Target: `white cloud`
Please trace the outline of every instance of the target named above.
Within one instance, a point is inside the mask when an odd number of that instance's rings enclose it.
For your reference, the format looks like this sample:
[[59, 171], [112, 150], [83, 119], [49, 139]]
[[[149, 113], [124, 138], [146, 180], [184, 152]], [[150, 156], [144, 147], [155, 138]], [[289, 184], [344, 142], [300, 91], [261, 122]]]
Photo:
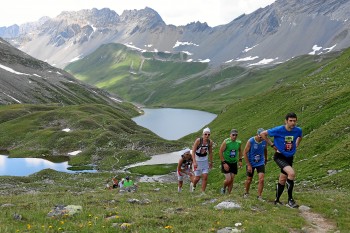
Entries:
[[63, 11], [75, 11], [85, 9], [97, 8], [99, 9], [107, 7], [115, 11], [120, 15], [124, 10], [143, 9], [147, 6], [158, 12], [166, 24], [185, 25], [189, 23], [198, 21], [202, 22], [206, 22], [211, 26], [215, 26], [228, 23], [237, 17], [244, 13], [248, 14], [254, 11], [260, 7], [264, 7], [274, 2], [276, 0], [235, 0], [234, 2], [231, 0], [190, 0], [192, 1], [184, 0], [171, 1], [157, 0], [147, 0], [149, 1], [139, 0], [128, 1], [114, 0], [62, 0], [58, 1], [54, 0], [14, 0], [2, 2], [0, 10], [0, 26], [9, 26], [15, 24], [20, 24], [37, 20], [43, 16], [55, 17]]

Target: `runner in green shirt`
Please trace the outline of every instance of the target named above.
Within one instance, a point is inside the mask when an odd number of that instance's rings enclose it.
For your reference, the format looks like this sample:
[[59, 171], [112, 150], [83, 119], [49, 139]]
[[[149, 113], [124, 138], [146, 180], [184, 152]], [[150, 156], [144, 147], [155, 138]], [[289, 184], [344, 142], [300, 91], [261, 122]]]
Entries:
[[230, 137], [225, 139], [221, 145], [220, 147], [219, 154], [221, 161], [222, 165], [221, 166], [222, 173], [224, 173], [225, 177], [224, 186], [221, 190], [221, 194], [225, 194], [226, 190], [226, 186], [229, 194], [231, 193], [233, 185], [234, 180], [234, 176], [236, 175], [238, 170], [237, 165], [237, 159], [239, 162], [239, 166], [241, 169], [242, 165], [242, 158], [241, 141], [237, 140], [238, 132], [236, 129], [232, 129], [230, 133]]

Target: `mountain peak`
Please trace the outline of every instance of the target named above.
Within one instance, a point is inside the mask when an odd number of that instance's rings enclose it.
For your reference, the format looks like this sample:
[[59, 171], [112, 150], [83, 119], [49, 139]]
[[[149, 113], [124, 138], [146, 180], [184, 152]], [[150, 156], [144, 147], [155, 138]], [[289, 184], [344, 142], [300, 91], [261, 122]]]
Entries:
[[120, 17], [121, 21], [125, 22], [126, 23], [134, 22], [139, 22], [156, 24], [160, 24], [164, 25], [165, 24], [161, 17], [156, 11], [151, 8], [147, 7], [143, 8], [145, 9], [137, 10], [124, 10], [121, 16]]
[[99, 10], [95, 8], [91, 9], [85, 9], [77, 11], [64, 11], [55, 18], [55, 20], [63, 20], [67, 22], [67, 24], [73, 24], [78, 23], [76, 24], [83, 25], [87, 23], [87, 22], [94, 25], [95, 26], [99, 26], [103, 27], [108, 26], [115, 24], [119, 22], [119, 16], [115, 11], [111, 10], [108, 8], [104, 8], [100, 10]]
[[186, 25], [185, 28], [191, 31], [196, 32], [204, 31], [209, 28], [210, 28], [206, 22], [202, 23], [198, 21], [194, 22], [192, 22]]

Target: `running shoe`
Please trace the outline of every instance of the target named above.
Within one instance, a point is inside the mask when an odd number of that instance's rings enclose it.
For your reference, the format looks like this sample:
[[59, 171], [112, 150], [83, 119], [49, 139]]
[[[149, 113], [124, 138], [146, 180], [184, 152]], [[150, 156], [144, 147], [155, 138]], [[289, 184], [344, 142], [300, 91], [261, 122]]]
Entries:
[[202, 191], [199, 196], [206, 196], [206, 193], [203, 191]]
[[287, 204], [288, 207], [293, 208], [297, 208], [300, 206], [298, 205], [297, 205], [295, 201], [292, 199], [290, 199]]
[[257, 196], [257, 199], [262, 202], [266, 202], [265, 201], [262, 197], [263, 196]]
[[190, 184], [190, 192], [194, 192], [196, 187], [194, 186], [192, 182]]
[[249, 197], [249, 193], [244, 193], [243, 198], [248, 198]]
[[225, 194], [225, 190], [226, 192], [225, 188], [221, 188], [220, 192], [222, 193], [220, 194]]
[[284, 204], [278, 200], [275, 200], [274, 203], [276, 206], [282, 206]]

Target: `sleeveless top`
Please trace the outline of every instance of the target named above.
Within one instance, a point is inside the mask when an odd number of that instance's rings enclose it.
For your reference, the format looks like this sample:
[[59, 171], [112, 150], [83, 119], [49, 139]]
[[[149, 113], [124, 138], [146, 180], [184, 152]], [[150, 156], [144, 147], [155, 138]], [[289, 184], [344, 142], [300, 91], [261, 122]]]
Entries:
[[200, 139], [200, 142], [195, 152], [196, 156], [197, 156], [196, 160], [201, 161], [209, 160], [208, 159], [208, 157], [207, 157], [209, 153], [210, 142], [211, 142], [209, 138], [206, 144], [203, 143], [204, 141], [202, 137]]
[[237, 163], [237, 160], [239, 156], [239, 150], [241, 143], [241, 141], [239, 140], [232, 141], [232, 139], [231, 138], [227, 138], [226, 140], [225, 138], [226, 146], [224, 153], [223, 151], [223, 156], [226, 162], [233, 163]]
[[252, 167], [257, 167], [265, 164], [265, 158], [264, 153], [266, 146], [266, 141], [257, 142], [255, 139], [255, 137], [251, 137], [249, 140], [251, 147], [250, 145], [250, 149], [248, 152], [248, 159]]
[[181, 156], [183, 160], [181, 165], [181, 169], [187, 169], [191, 168], [192, 164], [192, 158], [191, 158], [187, 160], [185, 160], [183, 155], [181, 155]]

